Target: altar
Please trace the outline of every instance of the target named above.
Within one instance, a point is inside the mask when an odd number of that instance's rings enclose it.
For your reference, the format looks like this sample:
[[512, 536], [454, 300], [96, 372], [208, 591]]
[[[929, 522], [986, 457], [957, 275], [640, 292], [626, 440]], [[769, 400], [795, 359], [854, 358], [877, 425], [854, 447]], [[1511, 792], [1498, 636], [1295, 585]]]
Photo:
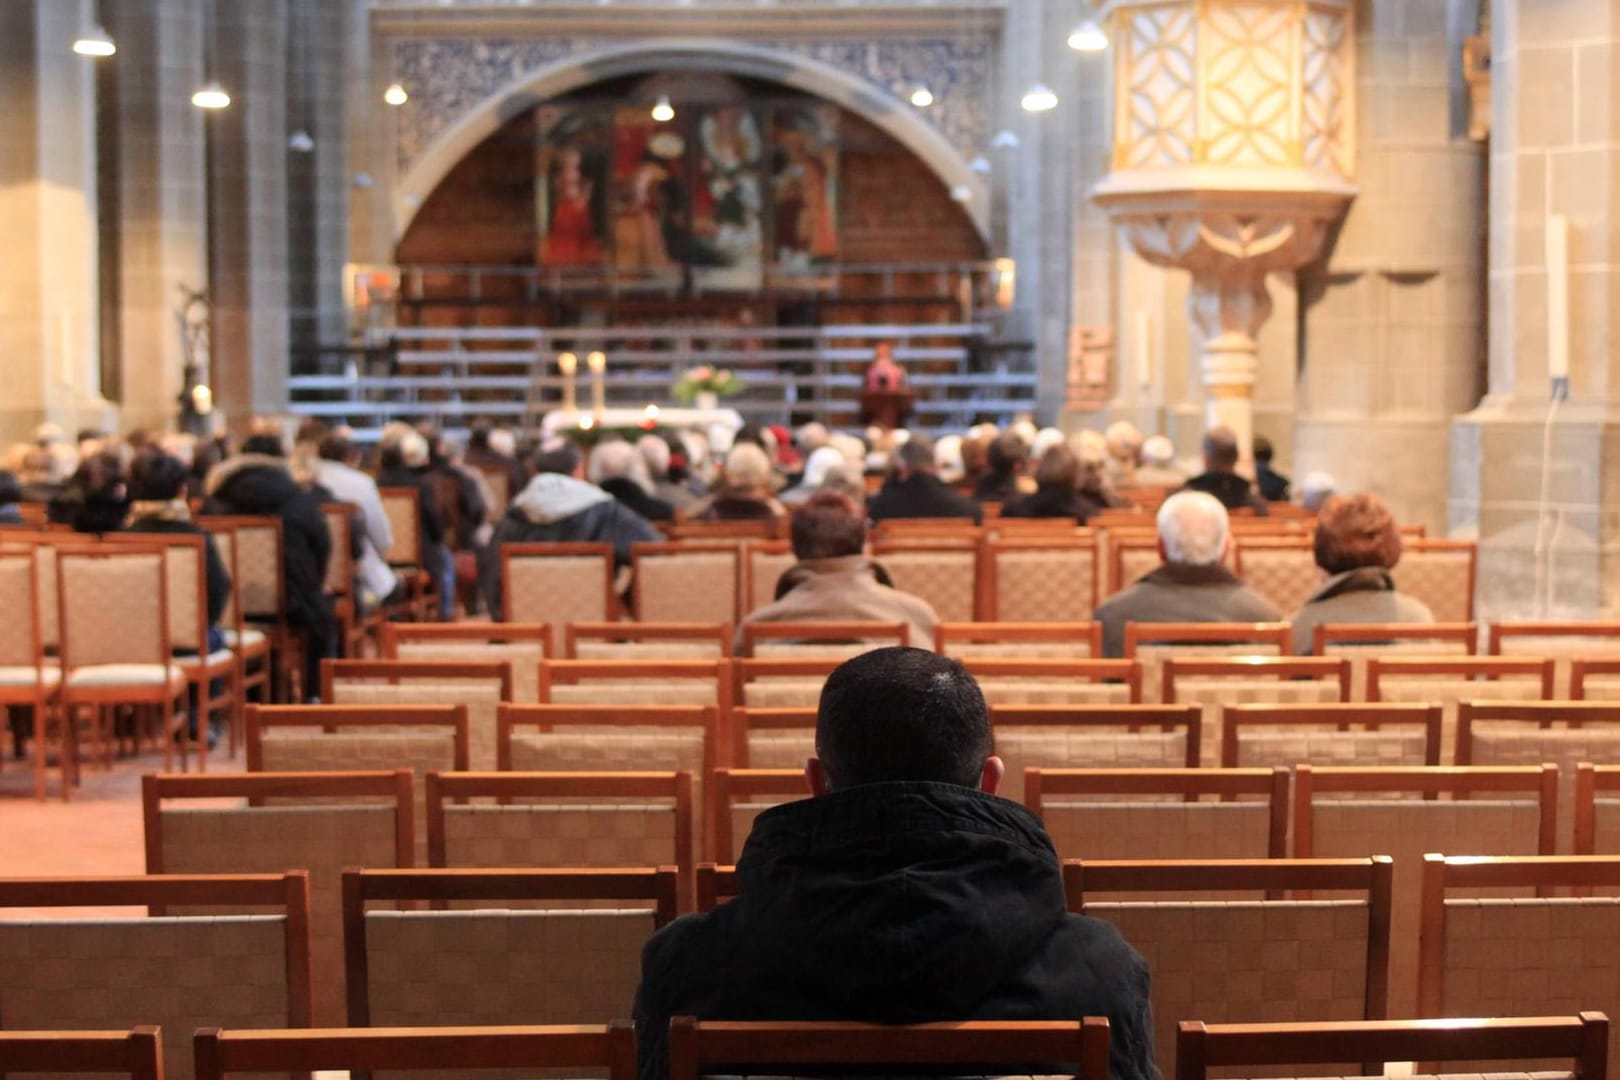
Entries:
[[542, 420], [541, 429], [543, 434], [552, 435], [585, 429], [628, 430], [647, 426], [650, 422], [659, 427], [675, 429], [697, 428], [707, 431], [719, 426], [734, 433], [744, 426], [744, 418], [733, 408], [666, 407], [651, 405], [641, 409], [625, 408], [603, 409], [599, 415], [590, 410], [557, 409], [547, 413]]

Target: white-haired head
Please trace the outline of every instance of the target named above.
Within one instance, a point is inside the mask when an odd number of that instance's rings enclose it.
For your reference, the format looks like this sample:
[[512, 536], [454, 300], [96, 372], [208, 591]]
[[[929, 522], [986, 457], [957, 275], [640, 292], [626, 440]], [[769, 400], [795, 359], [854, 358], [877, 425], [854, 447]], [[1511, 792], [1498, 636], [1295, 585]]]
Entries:
[[664, 438], [653, 434], [645, 434], [636, 440], [635, 447], [642, 457], [650, 476], [656, 479], [666, 477], [670, 468], [671, 450], [669, 444]]
[[1308, 473], [1301, 482], [1301, 505], [1308, 510], [1318, 510], [1322, 503], [1335, 492], [1336, 480], [1332, 475], [1324, 471], [1317, 470]]
[[1101, 432], [1088, 428], [1080, 428], [1069, 437], [1068, 445], [1078, 459], [1083, 463], [1099, 465], [1107, 460], [1107, 441]]
[[1143, 436], [1138, 427], [1129, 420], [1118, 420], [1109, 425], [1104, 431], [1108, 453], [1112, 457], [1119, 460], [1135, 463], [1143, 450]]
[[860, 469], [864, 464], [866, 453], [866, 445], [859, 436], [843, 432], [838, 432], [829, 436], [828, 444], [839, 450], [844, 457], [846, 463]]
[[409, 468], [423, 467], [429, 463], [430, 455], [428, 441], [418, 432], [410, 429], [399, 438], [398, 447], [403, 464]]
[[1144, 463], [1157, 467], [1168, 467], [1173, 463], [1175, 456], [1175, 448], [1170, 439], [1162, 435], [1155, 435], [1146, 439], [1142, 445], [1141, 457]]
[[725, 459], [724, 472], [726, 487], [736, 491], [745, 491], [765, 488], [770, 482], [772, 471], [770, 460], [765, 451], [755, 444], [745, 442], [736, 444], [728, 452]]
[[795, 441], [799, 449], [807, 455], [817, 449], [827, 444], [829, 437], [829, 432], [826, 426], [819, 422], [812, 421], [800, 426], [795, 433]]
[[1062, 444], [1065, 440], [1064, 434], [1056, 428], [1048, 427], [1039, 430], [1030, 445], [1029, 459], [1037, 461], [1044, 456], [1046, 452], [1054, 446]]
[[955, 483], [961, 480], [966, 472], [962, 452], [962, 437], [955, 435], [946, 435], [937, 440], [934, 448], [935, 462], [939, 478], [947, 484]]
[[513, 432], [505, 428], [495, 428], [489, 431], [487, 439], [487, 447], [493, 452], [502, 456], [509, 457], [514, 456], [516, 449], [516, 440]]
[[825, 445], [817, 448], [811, 452], [806, 460], [801, 485], [807, 489], [816, 489], [820, 487], [831, 470], [845, 463], [844, 453], [837, 448], [829, 445]]
[[1213, 496], [1203, 492], [1183, 491], [1170, 496], [1160, 507], [1157, 517], [1157, 530], [1165, 562], [1193, 566], [1209, 566], [1218, 564], [1225, 555], [1229, 533], [1229, 518], [1225, 507]]
[[644, 489], [649, 488], [644, 462], [636, 448], [624, 440], [615, 438], [602, 440], [591, 451], [587, 461], [586, 480], [599, 485], [608, 480], [623, 478], [629, 479]]
[[1008, 425], [1008, 432], [1018, 437], [1023, 443], [1027, 449], [1032, 446], [1039, 432], [1034, 422], [1026, 418], [1021, 418]]

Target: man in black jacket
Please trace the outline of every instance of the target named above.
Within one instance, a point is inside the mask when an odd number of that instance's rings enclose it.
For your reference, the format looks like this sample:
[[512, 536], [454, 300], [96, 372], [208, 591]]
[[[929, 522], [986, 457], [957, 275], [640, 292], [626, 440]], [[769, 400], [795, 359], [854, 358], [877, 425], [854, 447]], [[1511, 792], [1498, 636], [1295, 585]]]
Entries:
[[987, 707], [976, 683], [956, 661], [923, 650], [892, 648], [869, 652], [836, 668], [823, 689], [817, 720], [816, 754], [805, 769], [813, 798], [772, 808], [759, 816], [738, 863], [738, 898], [707, 913], [683, 917], [653, 936], [644, 950], [635, 1014], [641, 1080], [661, 1080], [667, 1073], [667, 1027], [673, 1015], [719, 1020], [847, 1020], [896, 1024], [971, 1019], [1110, 1019], [1112, 1080], [1157, 1080], [1146, 964], [1109, 923], [1067, 912], [1059, 859], [1039, 820], [1019, 804], [994, 796], [1005, 767], [993, 754]]
[[976, 525], [982, 522], [983, 511], [979, 504], [950, 490], [938, 479], [933, 441], [926, 436], [915, 434], [895, 451], [895, 478], [868, 502], [868, 515], [873, 522], [890, 519], [933, 518], [954, 518], [971, 519]]
[[1251, 481], [1236, 472], [1240, 454], [1237, 438], [1232, 430], [1223, 426], [1215, 426], [1207, 431], [1203, 441], [1205, 472], [1188, 480], [1183, 490], [1197, 491], [1212, 495], [1230, 511], [1248, 507], [1257, 516], [1269, 516], [1269, 508], [1265, 500], [1257, 494]]

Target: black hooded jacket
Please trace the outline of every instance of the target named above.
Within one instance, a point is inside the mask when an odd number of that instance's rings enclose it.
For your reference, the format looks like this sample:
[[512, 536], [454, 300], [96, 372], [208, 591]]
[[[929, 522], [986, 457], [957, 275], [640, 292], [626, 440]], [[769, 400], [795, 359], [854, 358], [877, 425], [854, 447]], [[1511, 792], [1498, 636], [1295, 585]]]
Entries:
[[331, 537], [320, 507], [320, 495], [300, 488], [283, 459], [244, 453], [215, 467], [207, 477], [204, 513], [279, 517], [283, 524], [285, 594], [289, 619], [300, 625], [313, 625], [330, 619], [330, 606], [323, 590], [327, 565], [331, 552]]
[[1108, 922], [1068, 913], [1059, 860], [1038, 818], [1017, 803], [948, 783], [898, 782], [855, 787], [768, 810], [758, 817], [738, 863], [738, 898], [707, 913], [683, 917], [653, 936], [644, 950], [635, 1010], [640, 1080], [660, 1080], [667, 1075], [667, 1028], [672, 1015], [721, 1020], [848, 1020], [896, 1024], [969, 1019], [1071, 1019], [1105, 1015], [1111, 1022], [1111, 1074], [1115, 1080], [1156, 1080], [1147, 965]]

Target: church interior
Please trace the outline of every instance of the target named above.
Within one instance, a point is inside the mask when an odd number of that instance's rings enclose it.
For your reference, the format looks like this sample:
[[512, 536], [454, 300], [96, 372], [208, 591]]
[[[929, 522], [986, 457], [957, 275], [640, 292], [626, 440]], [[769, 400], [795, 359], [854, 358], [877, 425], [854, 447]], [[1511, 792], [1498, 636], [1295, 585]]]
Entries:
[[[1604, 1079], [1620, 985], [1620, 362], [1609, 314], [1620, 311], [1620, 0], [3, 0], [0, 55], [0, 583], [0, 1071], [211, 1079], [230, 1072], [672, 1076], [1062, 1063], [1087, 1080], [1512, 1073]], [[1120, 1018], [997, 1010], [676, 1017], [650, 1074], [638, 986], [653, 933], [746, 899], [762, 815], [837, 786], [816, 781], [835, 671], [895, 645], [945, 657], [978, 688], [999, 771], [981, 789], [1035, 834], [1067, 911], [1113, 924], [1153, 976], [1142, 1071], [1122, 1067]]]

